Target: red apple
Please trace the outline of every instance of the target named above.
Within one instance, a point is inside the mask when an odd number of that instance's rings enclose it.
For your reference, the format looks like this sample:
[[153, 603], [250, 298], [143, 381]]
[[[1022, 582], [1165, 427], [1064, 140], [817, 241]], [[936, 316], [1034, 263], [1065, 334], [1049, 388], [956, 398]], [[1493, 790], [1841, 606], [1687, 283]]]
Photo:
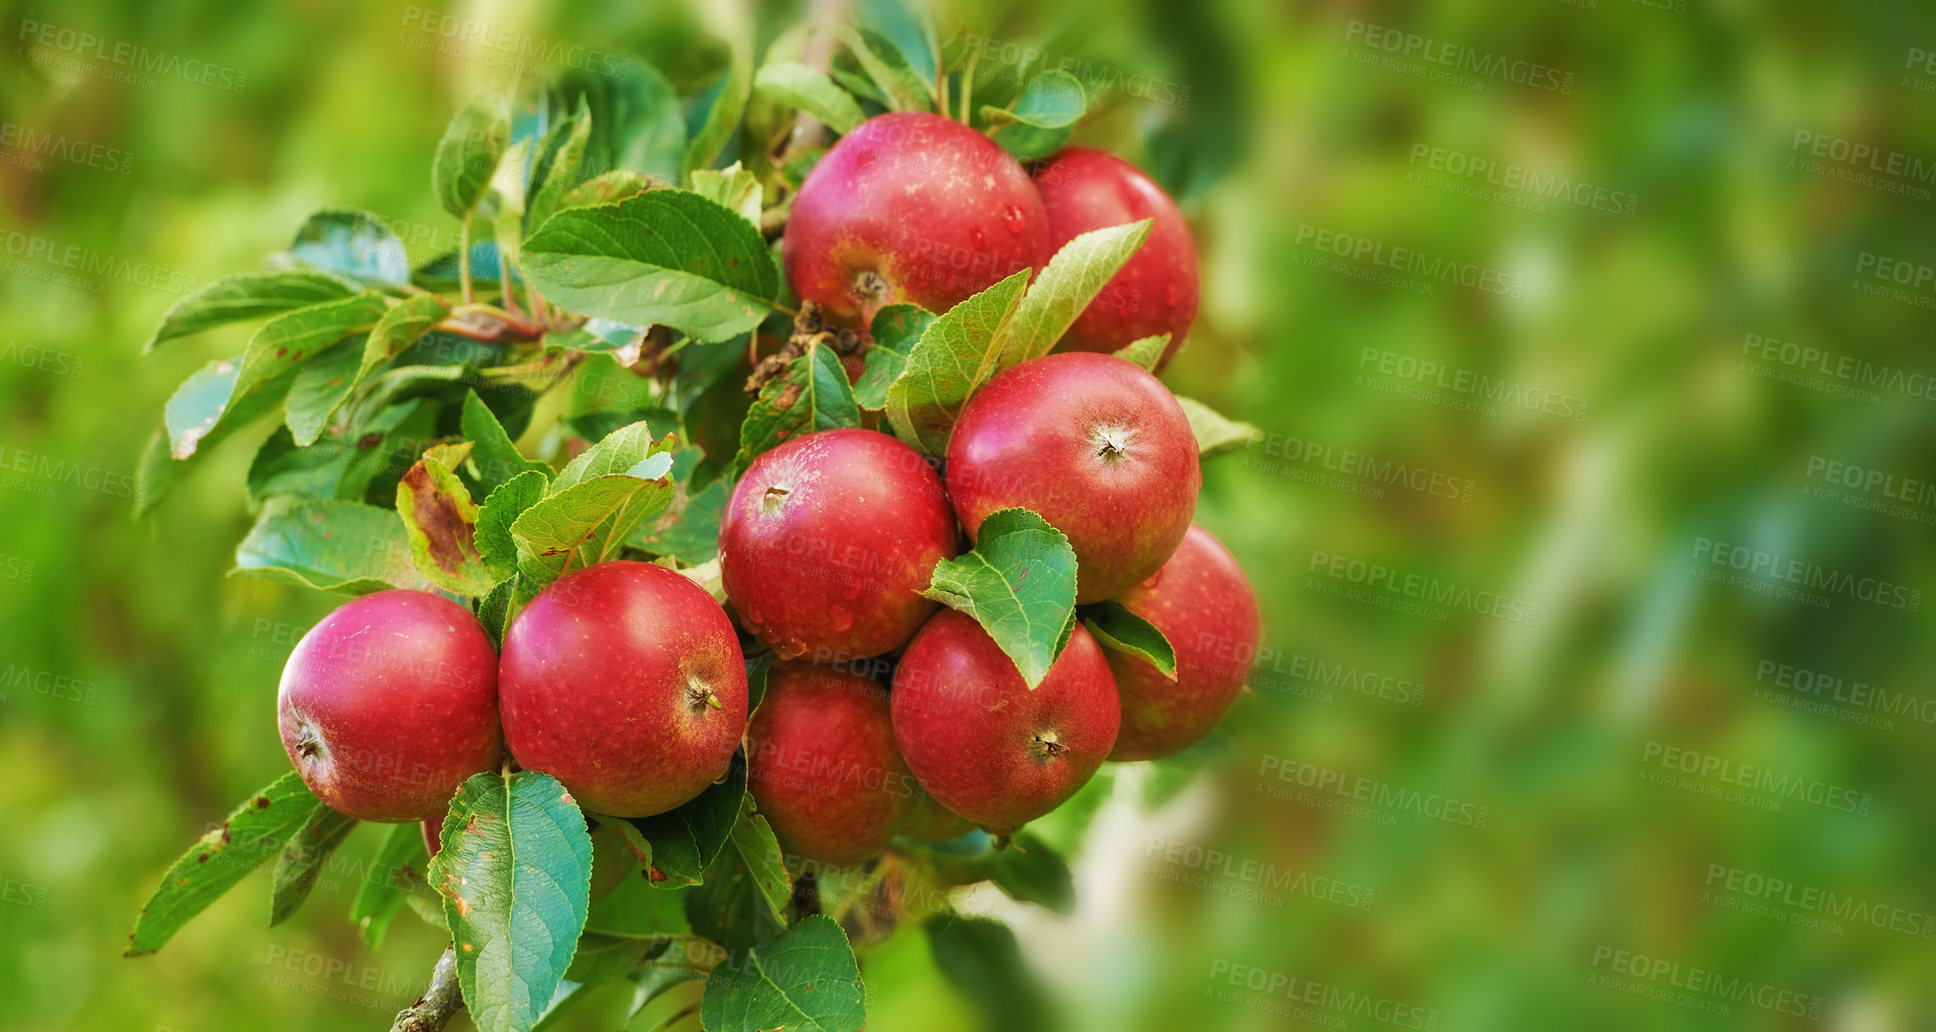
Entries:
[[797, 297], [820, 303], [833, 320], [865, 331], [880, 306], [909, 301], [937, 314], [1023, 268], [1040, 269], [1049, 256], [1048, 227], [1039, 193], [1017, 161], [985, 135], [951, 119], [931, 113], [897, 112], [873, 117], [837, 142], [815, 166], [794, 198], [783, 242], [783, 266]]
[[518, 615], [503, 642], [498, 682], [505, 740], [519, 765], [555, 776], [587, 811], [622, 817], [644, 817], [668, 811], [690, 800], [725, 773], [747, 722], [747, 689], [743, 658], [732, 623], [706, 590], [674, 571], [643, 562], [613, 561], [582, 568], [549, 585]]
[[283, 671], [278, 696], [279, 730], [286, 751], [306, 784], [325, 804], [344, 815], [370, 821], [413, 822], [438, 814], [469, 775], [498, 767], [504, 748], [499, 726], [496, 654], [469, 610], [441, 596], [419, 591], [387, 590], [359, 597], [322, 618], [295, 646]]
[[894, 741], [887, 690], [874, 680], [847, 671], [782, 661], [769, 671], [765, 693], [749, 724], [747, 734], [748, 788], [781, 842], [792, 853], [827, 866], [850, 867], [872, 857], [887, 845], [908, 813], [918, 789]]
[[905, 644], [937, 606], [918, 593], [928, 586], [935, 563], [958, 554], [959, 535], [939, 478], [920, 454], [886, 434], [860, 429], [840, 429], [807, 434], [756, 457], [737, 485], [721, 518], [720, 544], [722, 581], [741, 622], [782, 656], [828, 663], [881, 654]]
[[946, 482], [957, 516], [972, 536], [991, 512], [1018, 505], [1035, 511], [1068, 537], [1078, 559], [1078, 603], [1111, 598], [1153, 574], [1179, 545], [1190, 523], [1201, 479], [1196, 441], [1180, 405], [1158, 379], [1128, 361], [1109, 355], [1067, 352], [1021, 363], [996, 376], [969, 399], [954, 429], [947, 451]]
[[1119, 699], [1102, 649], [1082, 626], [1075, 626], [1068, 644], [1037, 688], [1029, 689], [1012, 661], [973, 618], [947, 608], [935, 615], [911, 641], [898, 666], [891, 697], [894, 736], [917, 781], [945, 808], [1001, 836], [1054, 808], [1080, 788], [1100, 766], [1114, 744], [1119, 724]]
[[1183, 216], [1165, 191], [1135, 166], [1111, 154], [1088, 148], [1070, 147], [1035, 168], [1034, 179], [1047, 213], [1051, 254], [1082, 233], [1152, 218], [1150, 235], [1072, 325], [1060, 342], [1061, 349], [1111, 353], [1138, 339], [1166, 332], [1172, 337], [1156, 367], [1159, 373], [1182, 345], [1196, 315], [1199, 297], [1199, 264], [1194, 244]]
[[1192, 524], [1180, 547], [1154, 575], [1115, 600], [1156, 627], [1170, 642], [1177, 658], [1177, 678], [1171, 681], [1145, 660], [1111, 649], [1106, 654], [1120, 692], [1123, 723], [1110, 760], [1150, 760], [1178, 752], [1204, 737], [1219, 721], [1244, 686], [1261, 638], [1261, 621], [1255, 596], [1241, 568], [1224, 546], [1202, 527]]

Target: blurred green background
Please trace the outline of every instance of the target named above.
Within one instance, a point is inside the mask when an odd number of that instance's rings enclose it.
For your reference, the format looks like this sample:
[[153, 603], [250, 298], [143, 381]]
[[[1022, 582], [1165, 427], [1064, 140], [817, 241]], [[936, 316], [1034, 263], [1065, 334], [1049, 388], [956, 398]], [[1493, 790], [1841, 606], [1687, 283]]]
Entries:
[[[1116, 770], [1083, 795], [1087, 834], [1065, 817], [1045, 830], [1072, 849], [1081, 906], [1068, 920], [977, 890], [960, 906], [1014, 923], [1060, 1029], [1936, 1029], [1936, 886], [1932, 886], [1936, 639], [1922, 591], [1936, 581], [1932, 308], [1936, 308], [1936, 12], [1927, 6], [1608, 0], [1433, 5], [1143, 1], [970, 10], [998, 71], [1038, 52], [1103, 93], [1080, 135], [1157, 173], [1191, 217], [1204, 264], [1202, 316], [1168, 382], [1264, 430], [1263, 444], [1207, 464], [1199, 516], [1245, 563], [1266, 613], [1266, 652], [1220, 736], [1177, 761]], [[149, 327], [186, 288], [259, 265], [313, 208], [347, 204], [393, 219], [421, 261], [455, 239], [429, 190], [431, 150], [453, 107], [476, 88], [517, 78], [501, 52], [449, 42], [423, 26], [448, 13], [532, 38], [651, 59], [683, 86], [708, 81], [724, 58], [673, 0], [601, 5], [131, 2], [5, 5], [0, 148], [0, 1026], [8, 1029], [374, 1029], [416, 994], [439, 942], [407, 915], [379, 951], [364, 951], [342, 915], [379, 832], [359, 830], [298, 919], [266, 930], [266, 876], [221, 900], [156, 957], [119, 957], [130, 921], [167, 863], [240, 797], [288, 768], [273, 731], [274, 685], [290, 645], [339, 599], [224, 575], [248, 523], [242, 481], [258, 431], [224, 447], [149, 520], [131, 518], [136, 457], [177, 382], [246, 338], [238, 327], [140, 356]], [[910, 926], [863, 959], [873, 1029], [967, 1030], [977, 1025]], [[608, 1030], [623, 1021], [629, 990], [602, 994], [567, 1027]], [[161, 75], [124, 82], [122, 46], [168, 55]], [[762, 46], [801, 13], [777, 4], [754, 15]], [[628, 1026], [649, 1029], [690, 998], [674, 992]]]

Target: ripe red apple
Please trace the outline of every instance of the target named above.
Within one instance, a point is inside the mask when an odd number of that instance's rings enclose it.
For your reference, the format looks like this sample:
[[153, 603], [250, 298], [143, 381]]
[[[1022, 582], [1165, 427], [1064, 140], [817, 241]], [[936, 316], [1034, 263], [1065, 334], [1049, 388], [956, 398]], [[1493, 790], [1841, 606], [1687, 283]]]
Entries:
[[1186, 221], [1165, 191], [1134, 165], [1111, 154], [1088, 148], [1071, 146], [1035, 168], [1034, 179], [1048, 217], [1051, 255], [1073, 238], [1087, 232], [1152, 218], [1150, 235], [1072, 325], [1060, 342], [1061, 349], [1112, 353], [1136, 339], [1164, 333], [1172, 337], [1156, 368], [1160, 372], [1182, 345], [1196, 315], [1199, 298], [1199, 263]]
[[743, 658], [732, 623], [706, 590], [674, 571], [643, 562], [613, 561], [582, 568], [549, 585], [518, 615], [503, 642], [498, 682], [505, 740], [519, 765], [555, 776], [586, 810], [621, 817], [648, 817], [684, 804], [725, 773], [747, 722], [747, 689]]
[[759, 809], [788, 851], [822, 864], [846, 868], [860, 863], [885, 848], [908, 813], [918, 789], [894, 741], [887, 690], [872, 679], [850, 672], [795, 662], [781, 662], [768, 673], [766, 691], [747, 729], [748, 786]]
[[967, 401], [947, 449], [946, 485], [961, 524], [972, 536], [989, 513], [1018, 505], [1035, 511], [1068, 537], [1079, 561], [1077, 602], [1087, 603], [1113, 597], [1154, 573], [1175, 549], [1190, 524], [1201, 479], [1196, 440], [1176, 398], [1156, 378], [1130, 362], [1110, 355], [1068, 352], [1021, 363], [994, 377]]
[[829, 663], [881, 654], [905, 644], [937, 606], [918, 593], [928, 586], [935, 563], [958, 554], [959, 535], [939, 478], [920, 454], [886, 434], [860, 429], [839, 429], [803, 435], [757, 457], [736, 486], [721, 519], [720, 544], [722, 583], [742, 623], [783, 657]]
[[467, 776], [498, 767], [504, 748], [499, 726], [496, 656], [481, 627], [467, 609], [441, 596], [419, 591], [389, 590], [362, 596], [331, 612], [306, 633], [290, 655], [281, 678], [278, 700], [279, 732], [286, 751], [306, 784], [325, 804], [344, 815], [365, 820], [400, 823], [420, 820], [441, 812]]
[[1119, 699], [1102, 649], [1082, 626], [1076, 626], [1066, 647], [1037, 688], [1029, 690], [1014, 664], [973, 618], [945, 608], [924, 625], [901, 657], [891, 696], [894, 736], [919, 783], [945, 808], [1001, 836], [1056, 807], [1090, 779], [1114, 745], [1119, 723]]
[[951, 119], [931, 113], [897, 112], [874, 117], [840, 139], [820, 160], [798, 190], [789, 215], [782, 251], [785, 273], [797, 296], [820, 303], [835, 321], [865, 331], [880, 306], [909, 301], [937, 314], [1023, 268], [1041, 269], [1051, 254], [1041, 197], [1020, 164], [985, 135]]
[[1173, 754], [1197, 742], [1218, 723], [1244, 685], [1261, 639], [1261, 623], [1256, 598], [1240, 566], [1223, 545], [1203, 527], [1192, 524], [1180, 547], [1156, 573], [1115, 600], [1156, 627], [1170, 642], [1177, 658], [1177, 678], [1171, 681], [1145, 660], [1109, 649], [1107, 659], [1115, 677], [1122, 705], [1122, 726], [1109, 759], [1120, 761], [1154, 759]]

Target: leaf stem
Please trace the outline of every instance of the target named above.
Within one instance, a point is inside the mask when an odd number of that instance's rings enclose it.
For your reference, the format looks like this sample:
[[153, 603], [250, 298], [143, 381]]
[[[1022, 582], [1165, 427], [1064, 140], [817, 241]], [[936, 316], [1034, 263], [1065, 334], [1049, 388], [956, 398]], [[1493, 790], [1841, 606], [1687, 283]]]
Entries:
[[454, 948], [447, 947], [434, 965], [428, 986], [417, 1001], [397, 1015], [391, 1032], [440, 1032], [457, 1012], [463, 1008], [461, 989], [455, 965]]
[[499, 252], [499, 268], [501, 292], [505, 310], [523, 319], [524, 313], [518, 305], [513, 291], [508, 255], [500, 245]]
[[463, 219], [460, 234], [459, 269], [462, 298], [466, 305], [474, 303], [475, 297], [471, 275], [470, 258], [472, 225], [471, 216], [467, 213]]
[[965, 125], [972, 125], [972, 113], [971, 100], [974, 82], [974, 76], [981, 49], [975, 48], [969, 55], [962, 72], [960, 115], [960, 121]]
[[651, 1032], [663, 1032], [683, 1019], [692, 1015], [700, 1009], [700, 1004], [694, 1003], [676, 1012], [654, 1028]]

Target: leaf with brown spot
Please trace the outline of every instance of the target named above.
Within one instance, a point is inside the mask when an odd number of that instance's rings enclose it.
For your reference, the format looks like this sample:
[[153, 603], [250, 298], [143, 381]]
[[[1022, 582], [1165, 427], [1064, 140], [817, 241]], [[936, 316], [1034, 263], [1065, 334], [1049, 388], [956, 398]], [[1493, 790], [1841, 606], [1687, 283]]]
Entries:
[[474, 541], [478, 507], [453, 469], [467, 457], [472, 447], [468, 442], [454, 445], [440, 445], [429, 449], [398, 483], [396, 503], [406, 529], [414, 565], [427, 581], [460, 594], [475, 596], [487, 595], [498, 579], [490, 572]]

